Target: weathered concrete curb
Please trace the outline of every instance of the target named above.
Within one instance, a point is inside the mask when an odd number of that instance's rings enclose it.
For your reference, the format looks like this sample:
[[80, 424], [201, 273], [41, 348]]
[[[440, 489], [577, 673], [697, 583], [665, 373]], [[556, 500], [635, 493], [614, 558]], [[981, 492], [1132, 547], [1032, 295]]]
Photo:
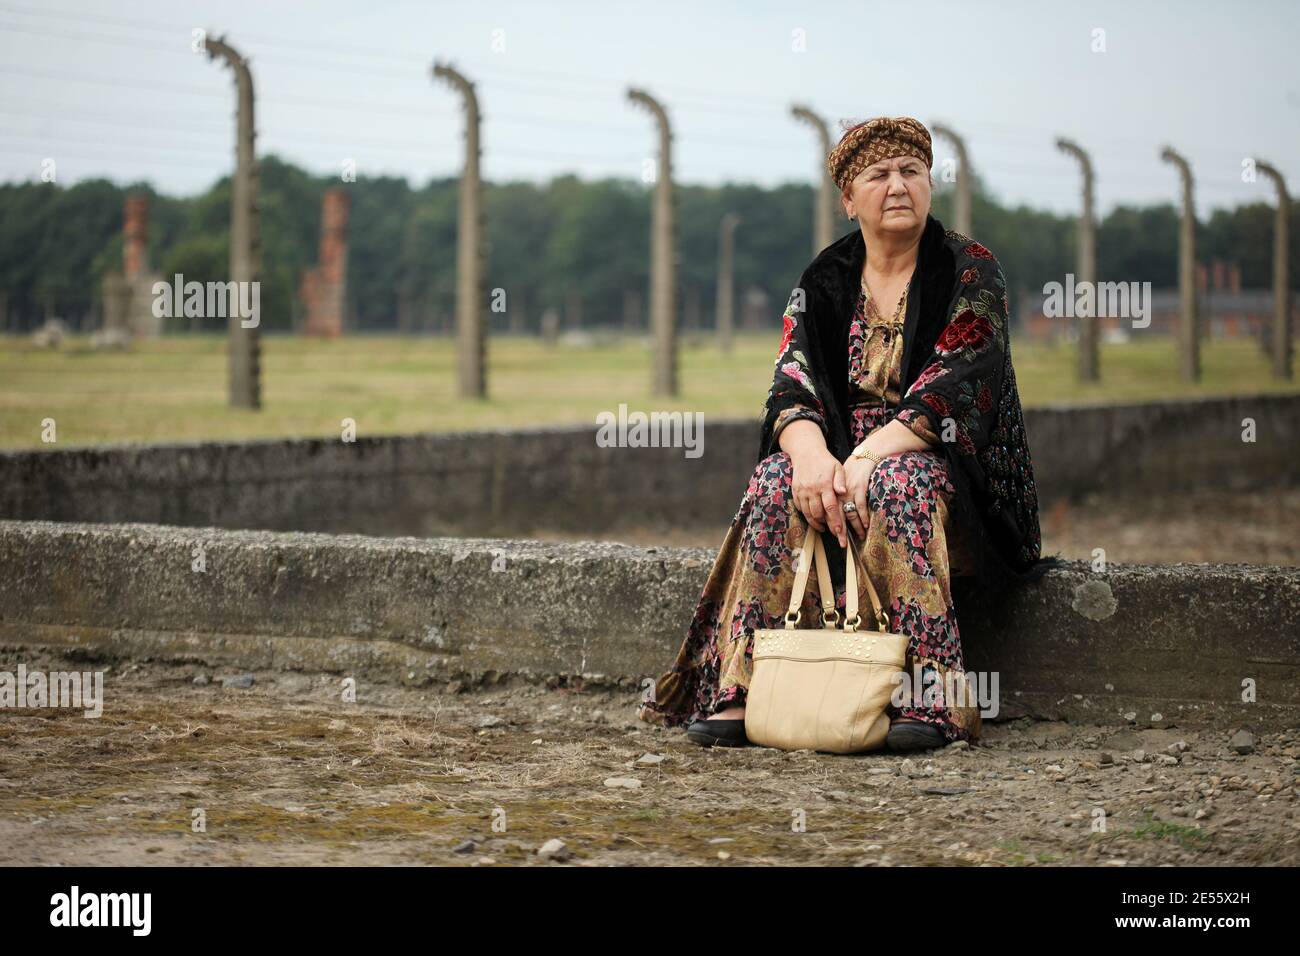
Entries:
[[[600, 448], [595, 445], [595, 425], [367, 438], [352, 443], [320, 439], [84, 448], [0, 452], [0, 519], [147, 523], [183, 526], [395, 535], [484, 535], [522, 537], [545, 530], [583, 534], [621, 530], [725, 527], [739, 503], [757, 455], [758, 422], [708, 420], [702, 457], [688, 459], [681, 448]], [[1300, 429], [1300, 395], [1257, 395], [1113, 406], [1032, 408], [1024, 413], [1042, 503], [1094, 493], [1133, 498], [1197, 488], [1251, 488], [1300, 485], [1300, 457], [1293, 452]], [[1255, 421], [1256, 441], [1242, 441], [1244, 419]]]
[[[490, 674], [581, 675], [632, 684], [665, 671], [680, 644], [714, 555], [707, 549], [648, 548], [592, 541], [567, 544], [498, 539], [398, 539], [149, 526], [0, 522], [0, 662], [20, 657], [23, 648], [50, 647], [84, 657], [192, 661], [216, 666], [318, 670], [412, 683]], [[1221, 712], [1261, 725], [1295, 725], [1300, 703], [1300, 569], [1233, 565], [1114, 566], [1100, 574], [1083, 562], [1069, 562], [992, 609], [969, 600], [960, 605], [968, 670], [998, 670], [1002, 702], [1106, 721], [1131, 708], [1173, 716]], [[1258, 704], [1240, 703], [1245, 680], [1255, 682]]]

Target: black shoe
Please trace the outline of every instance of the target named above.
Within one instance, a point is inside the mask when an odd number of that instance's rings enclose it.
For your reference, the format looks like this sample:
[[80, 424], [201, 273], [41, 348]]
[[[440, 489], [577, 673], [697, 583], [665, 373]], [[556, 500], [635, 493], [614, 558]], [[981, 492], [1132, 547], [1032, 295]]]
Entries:
[[751, 745], [745, 733], [744, 718], [734, 718], [732, 719], [715, 719], [697, 720], [686, 727], [686, 737], [692, 741], [707, 747], [716, 746], [738, 747]]
[[944, 734], [931, 724], [905, 719], [896, 719], [891, 725], [886, 738], [886, 747], [891, 750], [900, 751], [926, 749], [942, 746], [945, 742]]

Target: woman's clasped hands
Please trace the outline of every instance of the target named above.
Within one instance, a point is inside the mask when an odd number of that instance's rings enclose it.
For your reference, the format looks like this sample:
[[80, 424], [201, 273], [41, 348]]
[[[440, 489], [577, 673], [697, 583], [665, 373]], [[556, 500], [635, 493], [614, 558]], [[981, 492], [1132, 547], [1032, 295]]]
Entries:
[[[829, 450], [813, 448], [798, 456], [792, 456], [792, 493], [796, 507], [812, 527], [820, 532], [831, 530], [843, 548], [848, 546], [846, 523], [860, 540], [865, 537], [867, 516], [867, 489], [874, 463], [870, 459], [850, 457], [842, 464]], [[854, 507], [844, 510], [850, 502]]]

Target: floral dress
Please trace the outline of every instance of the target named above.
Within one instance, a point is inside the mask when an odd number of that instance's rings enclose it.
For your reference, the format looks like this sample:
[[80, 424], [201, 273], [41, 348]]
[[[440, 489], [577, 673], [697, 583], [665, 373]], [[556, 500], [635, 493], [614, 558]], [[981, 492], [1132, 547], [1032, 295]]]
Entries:
[[[939, 728], [947, 741], [979, 737], [980, 714], [973, 694], [949, 706], [942, 690], [964, 677], [959, 629], [950, 588], [951, 574], [971, 573], [971, 558], [953, 516], [956, 494], [943, 456], [936, 451], [918, 450], [887, 456], [873, 469], [868, 482], [867, 536], [848, 531], [888, 615], [889, 631], [910, 636], [905, 669], [910, 678], [920, 670], [921, 685], [904, 708], [889, 707], [890, 715], [923, 721]], [[755, 629], [782, 627], [795, 575], [794, 560], [808, 526], [791, 496], [792, 464], [788, 454], [778, 450], [756, 466], [705, 585], [673, 667], [646, 690], [637, 714], [644, 721], [672, 727], [706, 717], [728, 707], [744, 704], [751, 673]], [[864, 283], [849, 333], [849, 375], [852, 439], [855, 447], [874, 431], [896, 418], [933, 447], [940, 441], [925, 413], [898, 407], [906, 291], [891, 319], [882, 316]], [[797, 404], [781, 414], [776, 431], [801, 418], [823, 423], [819, 407]], [[804, 598], [804, 620], [821, 620], [816, 576], [810, 576]], [[859, 602], [865, 627], [869, 625], [871, 604], [863, 582]], [[834, 583], [838, 610], [846, 611], [843, 581]], [[785, 354], [790, 329], [789, 316], [778, 357]]]

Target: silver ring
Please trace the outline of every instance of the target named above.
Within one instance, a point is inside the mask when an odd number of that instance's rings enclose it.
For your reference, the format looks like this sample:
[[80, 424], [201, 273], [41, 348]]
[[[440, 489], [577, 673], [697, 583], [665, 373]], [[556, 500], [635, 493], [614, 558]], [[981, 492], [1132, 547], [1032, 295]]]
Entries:
[[843, 509], [844, 513], [853, 513], [857, 511], [856, 504], [853, 502], [848, 502], [843, 505]]

